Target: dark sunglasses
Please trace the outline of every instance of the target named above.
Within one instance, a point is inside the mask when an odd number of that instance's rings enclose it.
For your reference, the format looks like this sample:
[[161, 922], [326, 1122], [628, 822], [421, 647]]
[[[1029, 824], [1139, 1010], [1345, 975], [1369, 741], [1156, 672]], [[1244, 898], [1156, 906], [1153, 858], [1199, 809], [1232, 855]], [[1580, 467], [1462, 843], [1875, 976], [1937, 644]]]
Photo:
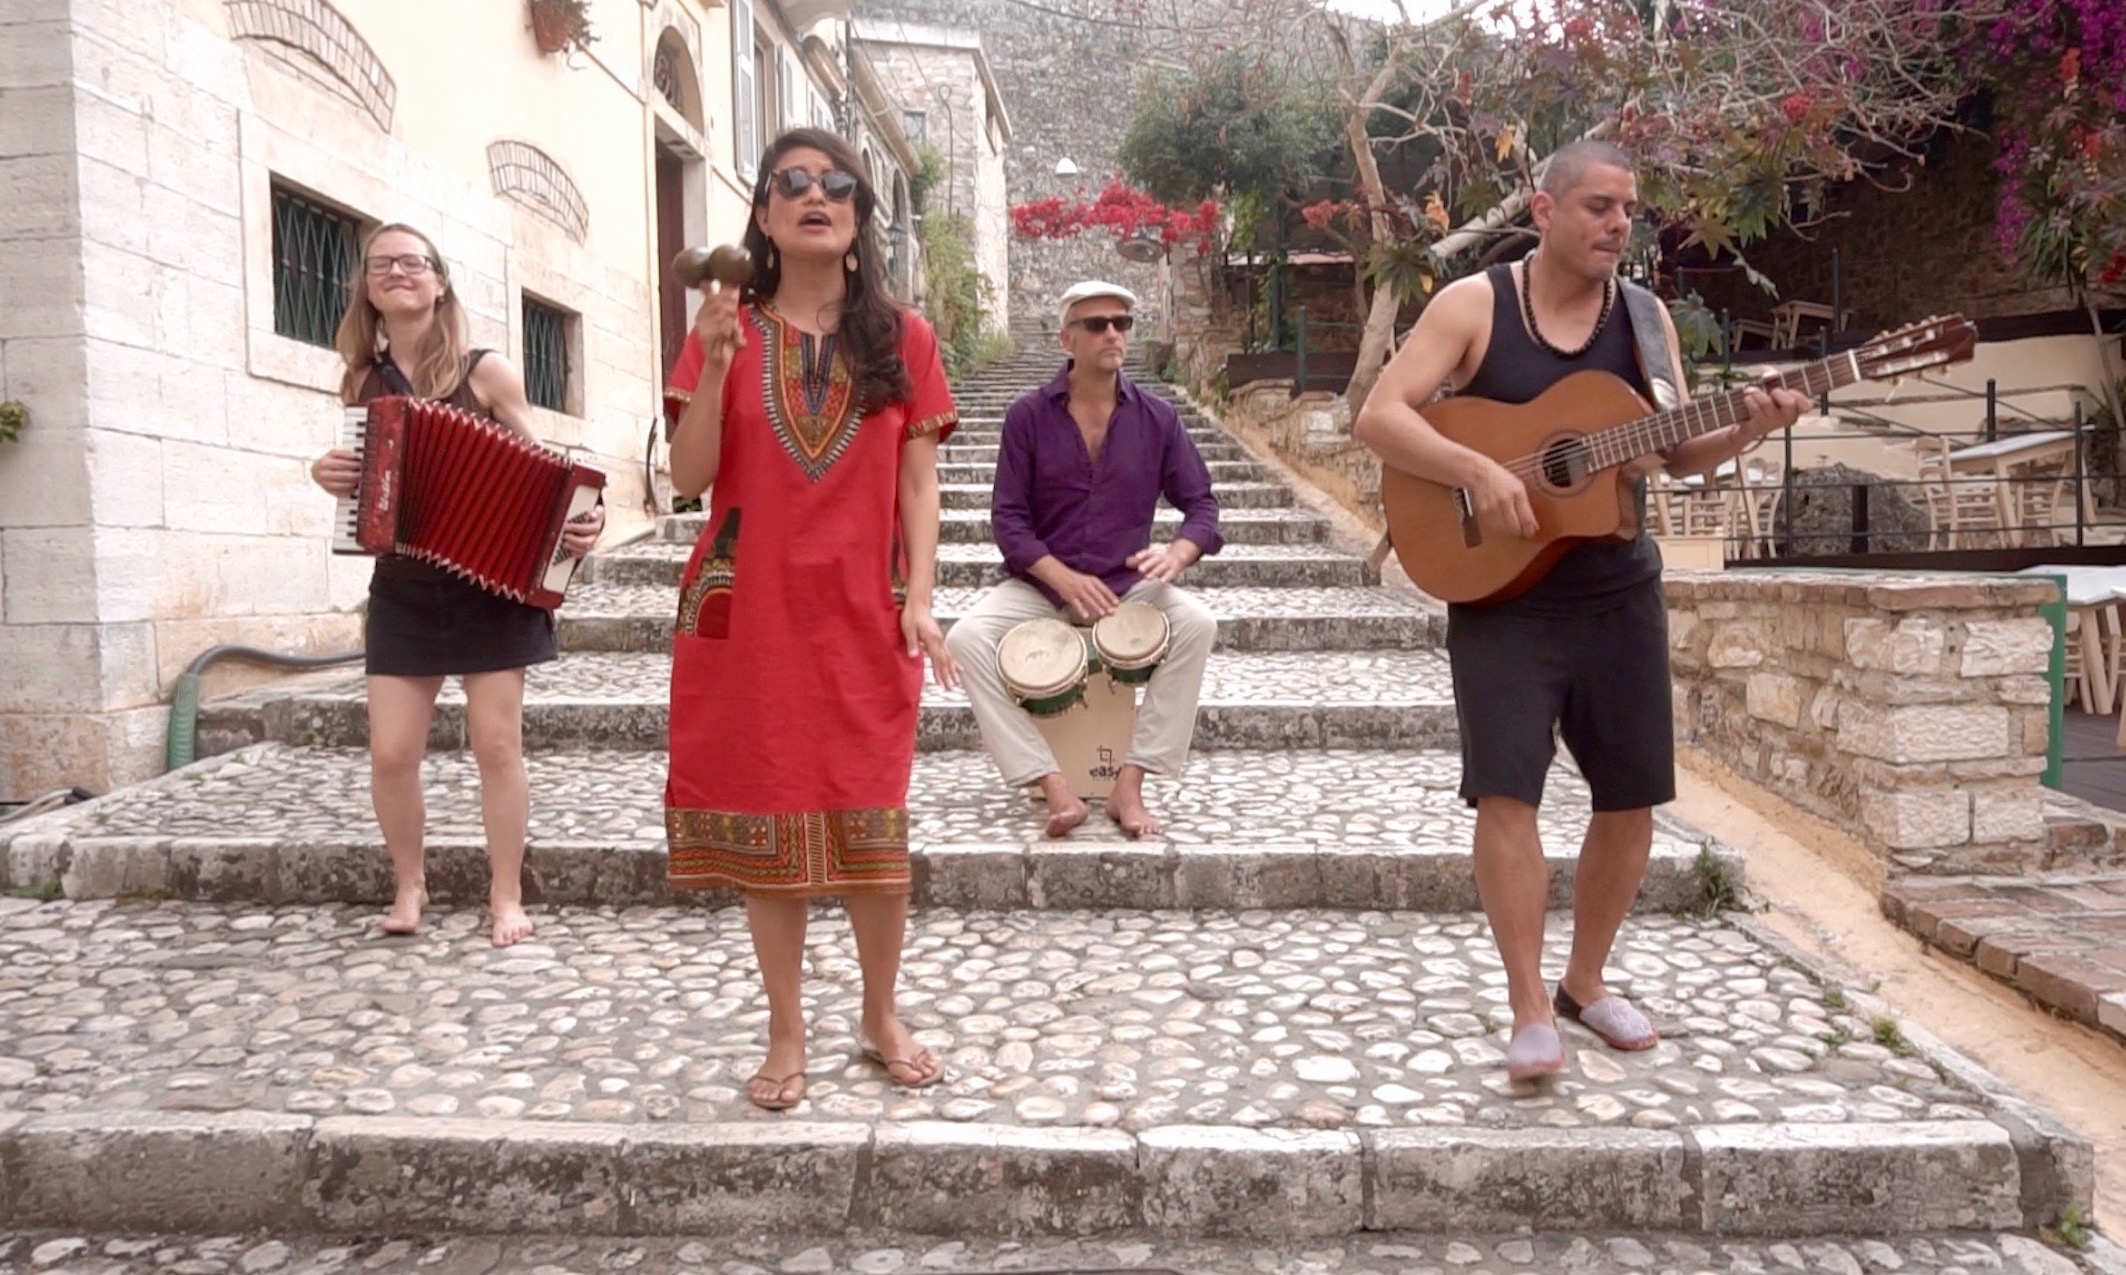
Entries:
[[856, 191], [859, 182], [853, 174], [837, 169], [831, 169], [818, 175], [797, 166], [773, 170], [770, 175], [770, 187], [785, 198], [792, 200], [801, 199], [816, 183], [827, 200], [835, 202], [848, 201]]
[[1088, 333], [1096, 335], [1104, 334], [1111, 326], [1117, 332], [1126, 333], [1132, 329], [1134, 317], [1130, 314], [1089, 316], [1071, 321], [1073, 325], [1081, 327]]

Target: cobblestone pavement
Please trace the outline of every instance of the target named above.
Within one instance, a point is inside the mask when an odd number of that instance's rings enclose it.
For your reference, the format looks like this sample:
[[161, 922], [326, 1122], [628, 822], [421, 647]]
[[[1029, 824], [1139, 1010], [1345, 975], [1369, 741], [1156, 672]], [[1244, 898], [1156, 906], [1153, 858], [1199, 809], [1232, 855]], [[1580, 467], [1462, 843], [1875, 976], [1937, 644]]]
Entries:
[[598, 1275], [605, 1272], [699, 1272], [703, 1275], [988, 1275], [1005, 1271], [1105, 1275], [1552, 1275], [1877, 1275], [2068, 1275], [2125, 1270], [2115, 1249], [2080, 1258], [2026, 1236], [1930, 1236], [1766, 1242], [1636, 1237], [1439, 1237], [1372, 1233], [1342, 1242], [1279, 1246], [1152, 1239], [984, 1243], [900, 1237], [794, 1244], [761, 1241], [528, 1239], [516, 1237], [271, 1239], [256, 1236], [99, 1238], [40, 1234], [0, 1237], [0, 1272], [46, 1275]]
[[[1764, 1121], [1864, 1126], [1981, 1117], [1984, 1100], [1807, 972], [1736, 927], [1653, 915], [1628, 926], [1612, 968], [1665, 1032], [1662, 1045], [1639, 1054], [1612, 1053], [1572, 1028], [1573, 1074], [1542, 1090], [1503, 1081], [1504, 976], [1479, 918], [1379, 913], [952, 913], [930, 910], [912, 917], [903, 968], [904, 1012], [921, 1040], [949, 1062], [948, 1083], [916, 1094], [898, 1090], [853, 1055], [860, 989], [853, 949], [839, 913], [821, 911], [810, 938], [811, 1091], [798, 1114], [819, 1121], [936, 1120], [1145, 1129], [1175, 1123], [1271, 1127], [1667, 1128]], [[414, 939], [379, 939], [370, 907], [244, 908], [5, 901], [0, 937], [0, 1111], [253, 1111], [613, 1122], [778, 1120], [744, 1102], [742, 1086], [764, 1048], [766, 1009], [741, 911], [549, 909], [533, 942], [493, 951], [474, 910], [443, 911]], [[1548, 962], [1561, 971], [1569, 927], [1557, 922]]]
[[[1416, 847], [1465, 853], [1474, 816], [1457, 794], [1459, 760], [1447, 753], [1321, 749], [1196, 753], [1179, 780], [1151, 779], [1146, 794], [1167, 824], [1163, 835], [1134, 845], [1309, 845], [1350, 849]], [[259, 745], [207, 761], [189, 770], [8, 829], [19, 836], [60, 829], [91, 836], [271, 838], [367, 847], [382, 845], [369, 806], [367, 754], [360, 750]], [[666, 762], [662, 752], [531, 753], [532, 843], [559, 841], [662, 845], [661, 799]], [[970, 750], [917, 754], [910, 789], [911, 843], [1022, 843], [1039, 837], [1033, 799], [1004, 787], [987, 755]], [[470, 755], [431, 753], [425, 768], [430, 842], [480, 837], [476, 767]], [[1539, 821], [1546, 840], [1555, 851], [1574, 848], [1591, 804], [1584, 780], [1561, 763], [1551, 772]], [[1060, 844], [1124, 841], [1115, 825], [1094, 818]], [[1702, 838], [1671, 825], [1656, 834], [1658, 852], [1691, 853]]]
[[[1203, 705], [1229, 708], [1348, 705], [1451, 705], [1451, 688], [1445, 655], [1437, 650], [1339, 652], [1332, 661], [1316, 653], [1286, 651], [1212, 652], [1200, 696]], [[567, 659], [527, 670], [527, 709], [542, 703], [577, 702], [634, 704], [661, 713], [670, 688], [671, 660], [661, 653], [576, 652]], [[364, 677], [358, 669], [323, 675], [303, 689], [308, 697], [363, 698]], [[926, 677], [922, 699], [926, 706], [965, 706], [967, 697], [958, 690], [944, 690]], [[451, 678], [439, 698], [445, 704], [463, 704], [462, 688]]]

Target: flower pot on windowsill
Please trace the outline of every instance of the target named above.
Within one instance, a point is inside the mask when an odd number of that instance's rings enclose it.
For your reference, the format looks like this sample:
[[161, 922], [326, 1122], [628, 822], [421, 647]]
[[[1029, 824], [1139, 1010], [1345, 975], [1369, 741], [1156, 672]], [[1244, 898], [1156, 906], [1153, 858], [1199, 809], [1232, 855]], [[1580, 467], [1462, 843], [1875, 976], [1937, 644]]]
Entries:
[[528, 0], [528, 8], [535, 42], [542, 54], [560, 53], [572, 45], [579, 47], [587, 45], [593, 38], [588, 21], [586, 0]]

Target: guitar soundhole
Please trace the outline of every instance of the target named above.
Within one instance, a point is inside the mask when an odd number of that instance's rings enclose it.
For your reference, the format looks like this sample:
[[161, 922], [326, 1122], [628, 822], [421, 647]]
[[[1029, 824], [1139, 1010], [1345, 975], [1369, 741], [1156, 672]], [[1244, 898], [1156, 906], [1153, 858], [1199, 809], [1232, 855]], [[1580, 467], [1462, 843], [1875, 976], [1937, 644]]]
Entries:
[[1565, 439], [1554, 442], [1541, 453], [1539, 464], [1542, 479], [1546, 486], [1562, 490], [1576, 487], [1591, 469], [1591, 459], [1584, 439]]

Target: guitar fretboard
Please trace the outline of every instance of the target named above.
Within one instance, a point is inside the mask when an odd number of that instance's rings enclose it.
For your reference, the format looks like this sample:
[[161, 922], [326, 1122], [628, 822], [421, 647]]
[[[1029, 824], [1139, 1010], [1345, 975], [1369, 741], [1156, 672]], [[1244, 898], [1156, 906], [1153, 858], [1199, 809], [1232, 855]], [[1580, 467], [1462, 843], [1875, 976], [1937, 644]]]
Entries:
[[1652, 453], [1665, 451], [1696, 437], [1745, 421], [1749, 414], [1743, 397], [1748, 389], [1762, 389], [1770, 385], [1798, 391], [1812, 398], [1863, 379], [1856, 355], [1850, 352], [1778, 374], [1775, 380], [1762, 381], [1592, 433], [1581, 440], [1592, 470], [1612, 468]]

